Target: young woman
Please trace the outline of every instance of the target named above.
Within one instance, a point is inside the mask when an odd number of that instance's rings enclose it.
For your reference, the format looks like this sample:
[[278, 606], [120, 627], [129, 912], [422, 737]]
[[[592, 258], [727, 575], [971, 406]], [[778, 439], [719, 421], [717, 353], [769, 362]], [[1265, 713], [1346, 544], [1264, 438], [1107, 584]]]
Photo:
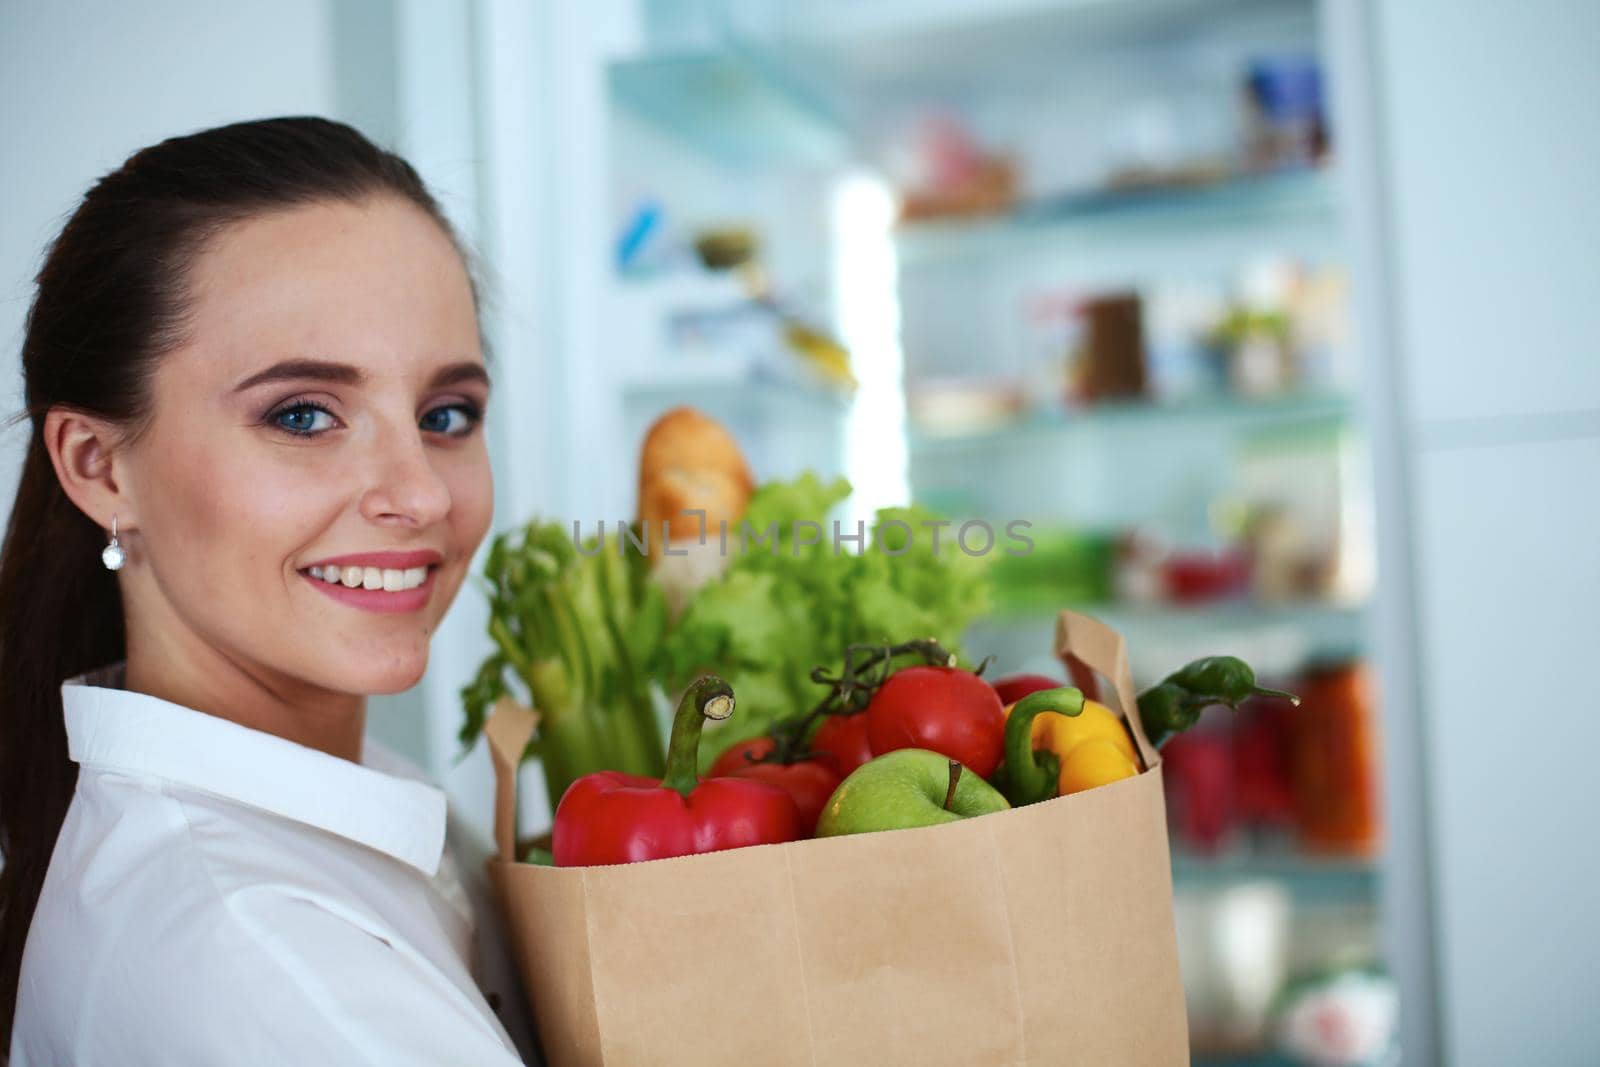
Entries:
[[412, 167], [341, 123], [286, 117], [213, 129], [145, 148], [90, 189], [51, 248], [39, 274], [22, 350], [32, 434], [0, 561], [0, 1043], [15, 1067], [166, 1064], [513, 1064], [521, 1061], [473, 975], [473, 913], [445, 844], [446, 798], [408, 766], [363, 737], [365, 695], [406, 691], [424, 674], [431, 635], [456, 595], [491, 520], [492, 484], [482, 425], [489, 392], [474, 289], [462, 247]]

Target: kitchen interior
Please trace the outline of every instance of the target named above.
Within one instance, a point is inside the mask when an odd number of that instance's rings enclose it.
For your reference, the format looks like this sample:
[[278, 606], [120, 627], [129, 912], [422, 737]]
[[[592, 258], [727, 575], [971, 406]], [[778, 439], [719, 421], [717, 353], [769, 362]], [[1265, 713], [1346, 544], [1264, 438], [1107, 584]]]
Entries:
[[[1445, 0], [494, 0], [290, 0], [272, 5], [62, 3], [8, 7], [4, 65], [20, 91], [0, 96], [11, 164], [2, 248], [11, 267], [10, 333], [19, 339], [37, 254], [78, 191], [141, 144], [221, 122], [277, 114], [325, 114], [351, 123], [412, 160], [476, 254], [498, 409], [488, 418], [499, 531], [538, 517], [612, 522], [633, 515], [640, 436], [671, 405], [691, 402], [731, 428], [760, 480], [841, 474], [855, 490], [836, 515], [846, 523], [907, 500], [998, 531], [989, 608], [960, 644], [995, 673], [1052, 672], [1051, 613], [1074, 606], [1124, 633], [1141, 687], [1195, 654], [1235, 652], [1302, 705], [1255, 700], [1236, 715], [1220, 709], [1162, 749], [1176, 916], [1196, 1064], [1397, 1063], [1596, 1063], [1600, 1018], [1592, 1004], [1594, 850], [1585, 757], [1600, 744], [1592, 690], [1600, 432], [1597, 76], [1600, 6], [1586, 0], [1464, 5]], [[484, 745], [463, 749], [461, 688], [490, 649], [486, 599], [464, 590], [441, 626], [421, 685], [369, 703], [369, 728], [444, 784], [457, 813], [488, 841], [494, 782]], [[552, 814], [529, 766], [521, 825], [547, 826]], [[1030, 522], [1031, 554], [1005, 556], [1012, 521]]]

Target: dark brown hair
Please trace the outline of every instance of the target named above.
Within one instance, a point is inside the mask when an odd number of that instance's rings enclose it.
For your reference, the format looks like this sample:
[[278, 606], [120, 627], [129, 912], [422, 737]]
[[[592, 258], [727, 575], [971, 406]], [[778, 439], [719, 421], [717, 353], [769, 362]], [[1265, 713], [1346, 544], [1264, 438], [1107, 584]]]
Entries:
[[31, 419], [32, 433], [0, 556], [0, 851], [0, 1060], [10, 1043], [23, 949], [45, 875], [76, 784], [77, 768], [68, 757], [60, 690], [63, 680], [125, 657], [123, 606], [116, 578], [98, 559], [107, 534], [69, 500], [57, 479], [43, 436], [45, 414], [58, 405], [110, 420], [131, 441], [151, 423], [150, 384], [160, 357], [184, 343], [189, 309], [188, 268], [223, 227], [261, 214], [319, 202], [357, 202], [383, 195], [403, 197], [435, 219], [460, 252], [477, 302], [472, 258], [412, 166], [347, 125], [317, 117], [284, 117], [228, 125], [170, 139], [140, 151], [91, 187], [47, 252], [26, 322], [22, 351], [26, 408], [11, 420]]

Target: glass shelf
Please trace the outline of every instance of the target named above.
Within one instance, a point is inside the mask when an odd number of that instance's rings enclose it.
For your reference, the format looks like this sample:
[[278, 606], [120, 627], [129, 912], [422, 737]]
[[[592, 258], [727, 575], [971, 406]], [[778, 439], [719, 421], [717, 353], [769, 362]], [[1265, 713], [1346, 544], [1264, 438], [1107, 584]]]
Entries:
[[[1141, 606], [1118, 604], [1059, 604], [1089, 614], [1120, 632], [1129, 643], [1136, 684], [1150, 684], [1192, 659], [1222, 651], [1247, 659], [1264, 678], [1292, 675], [1311, 663], [1358, 658], [1367, 647], [1367, 614], [1363, 606], [1328, 603], [1275, 604], [1241, 601], [1187, 606]], [[963, 648], [975, 657], [994, 653], [996, 675], [1018, 671], [1060, 671], [1052, 651], [1056, 613], [1054, 609], [996, 614], [970, 627]]]
[[1377, 901], [1379, 869], [1375, 861], [1360, 857], [1321, 857], [1280, 849], [1258, 851], [1238, 850], [1211, 856], [1174, 852], [1172, 860], [1174, 886], [1198, 888], [1228, 885], [1243, 881], [1265, 880], [1283, 883], [1298, 902], [1305, 904], [1371, 904]]
[[1335, 235], [1337, 198], [1333, 175], [1318, 169], [1296, 169], [1234, 178], [1205, 185], [1089, 192], [1025, 203], [1004, 216], [924, 221], [902, 225], [895, 238], [901, 266], [975, 259], [982, 261], [1025, 254], [1071, 242], [1155, 236], [1168, 243], [1206, 231], [1247, 231], [1296, 224], [1309, 227], [1331, 241]]
[[812, 410], [841, 414], [848, 410], [852, 399], [847, 392], [800, 376], [762, 373], [744, 363], [707, 358], [703, 360], [687, 359], [681, 367], [668, 371], [634, 374], [619, 383], [623, 395], [631, 400], [670, 400], [680, 403], [735, 401], [803, 405]]
[[1157, 424], [1162, 432], [1181, 428], [1186, 424], [1290, 425], [1345, 421], [1353, 414], [1353, 399], [1346, 393], [1331, 391], [1305, 391], [1264, 398], [1251, 398], [1228, 394], [1202, 397], [1169, 404], [1150, 401], [1109, 402], [1069, 412], [1040, 413], [996, 426], [952, 431], [931, 431], [913, 426], [909, 434], [912, 449], [928, 451], [955, 448], [963, 450], [1012, 445], [1037, 446], [1043, 438], [1116, 426], [1138, 427], [1142, 430]]
[[850, 141], [827, 105], [760, 49], [730, 45], [711, 52], [652, 56], [612, 63], [607, 72], [612, 99], [718, 163], [736, 168], [791, 164], [832, 164], [847, 160]]

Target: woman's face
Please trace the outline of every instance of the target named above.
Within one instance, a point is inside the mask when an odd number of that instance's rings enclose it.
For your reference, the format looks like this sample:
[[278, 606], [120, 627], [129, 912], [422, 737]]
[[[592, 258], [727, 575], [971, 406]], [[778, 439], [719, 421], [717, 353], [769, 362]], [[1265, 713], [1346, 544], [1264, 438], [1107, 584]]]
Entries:
[[426, 666], [430, 636], [452, 602], [492, 518], [492, 481], [481, 418], [489, 397], [473, 301], [464, 265], [444, 232], [420, 208], [386, 196], [357, 204], [331, 202], [276, 212], [231, 226], [216, 237], [194, 264], [189, 342], [160, 361], [154, 382], [154, 421], [131, 449], [127, 468], [143, 559], [122, 574], [131, 625], [143, 641], [201, 645], [253, 674], [349, 694], [398, 692], [417, 683]]

